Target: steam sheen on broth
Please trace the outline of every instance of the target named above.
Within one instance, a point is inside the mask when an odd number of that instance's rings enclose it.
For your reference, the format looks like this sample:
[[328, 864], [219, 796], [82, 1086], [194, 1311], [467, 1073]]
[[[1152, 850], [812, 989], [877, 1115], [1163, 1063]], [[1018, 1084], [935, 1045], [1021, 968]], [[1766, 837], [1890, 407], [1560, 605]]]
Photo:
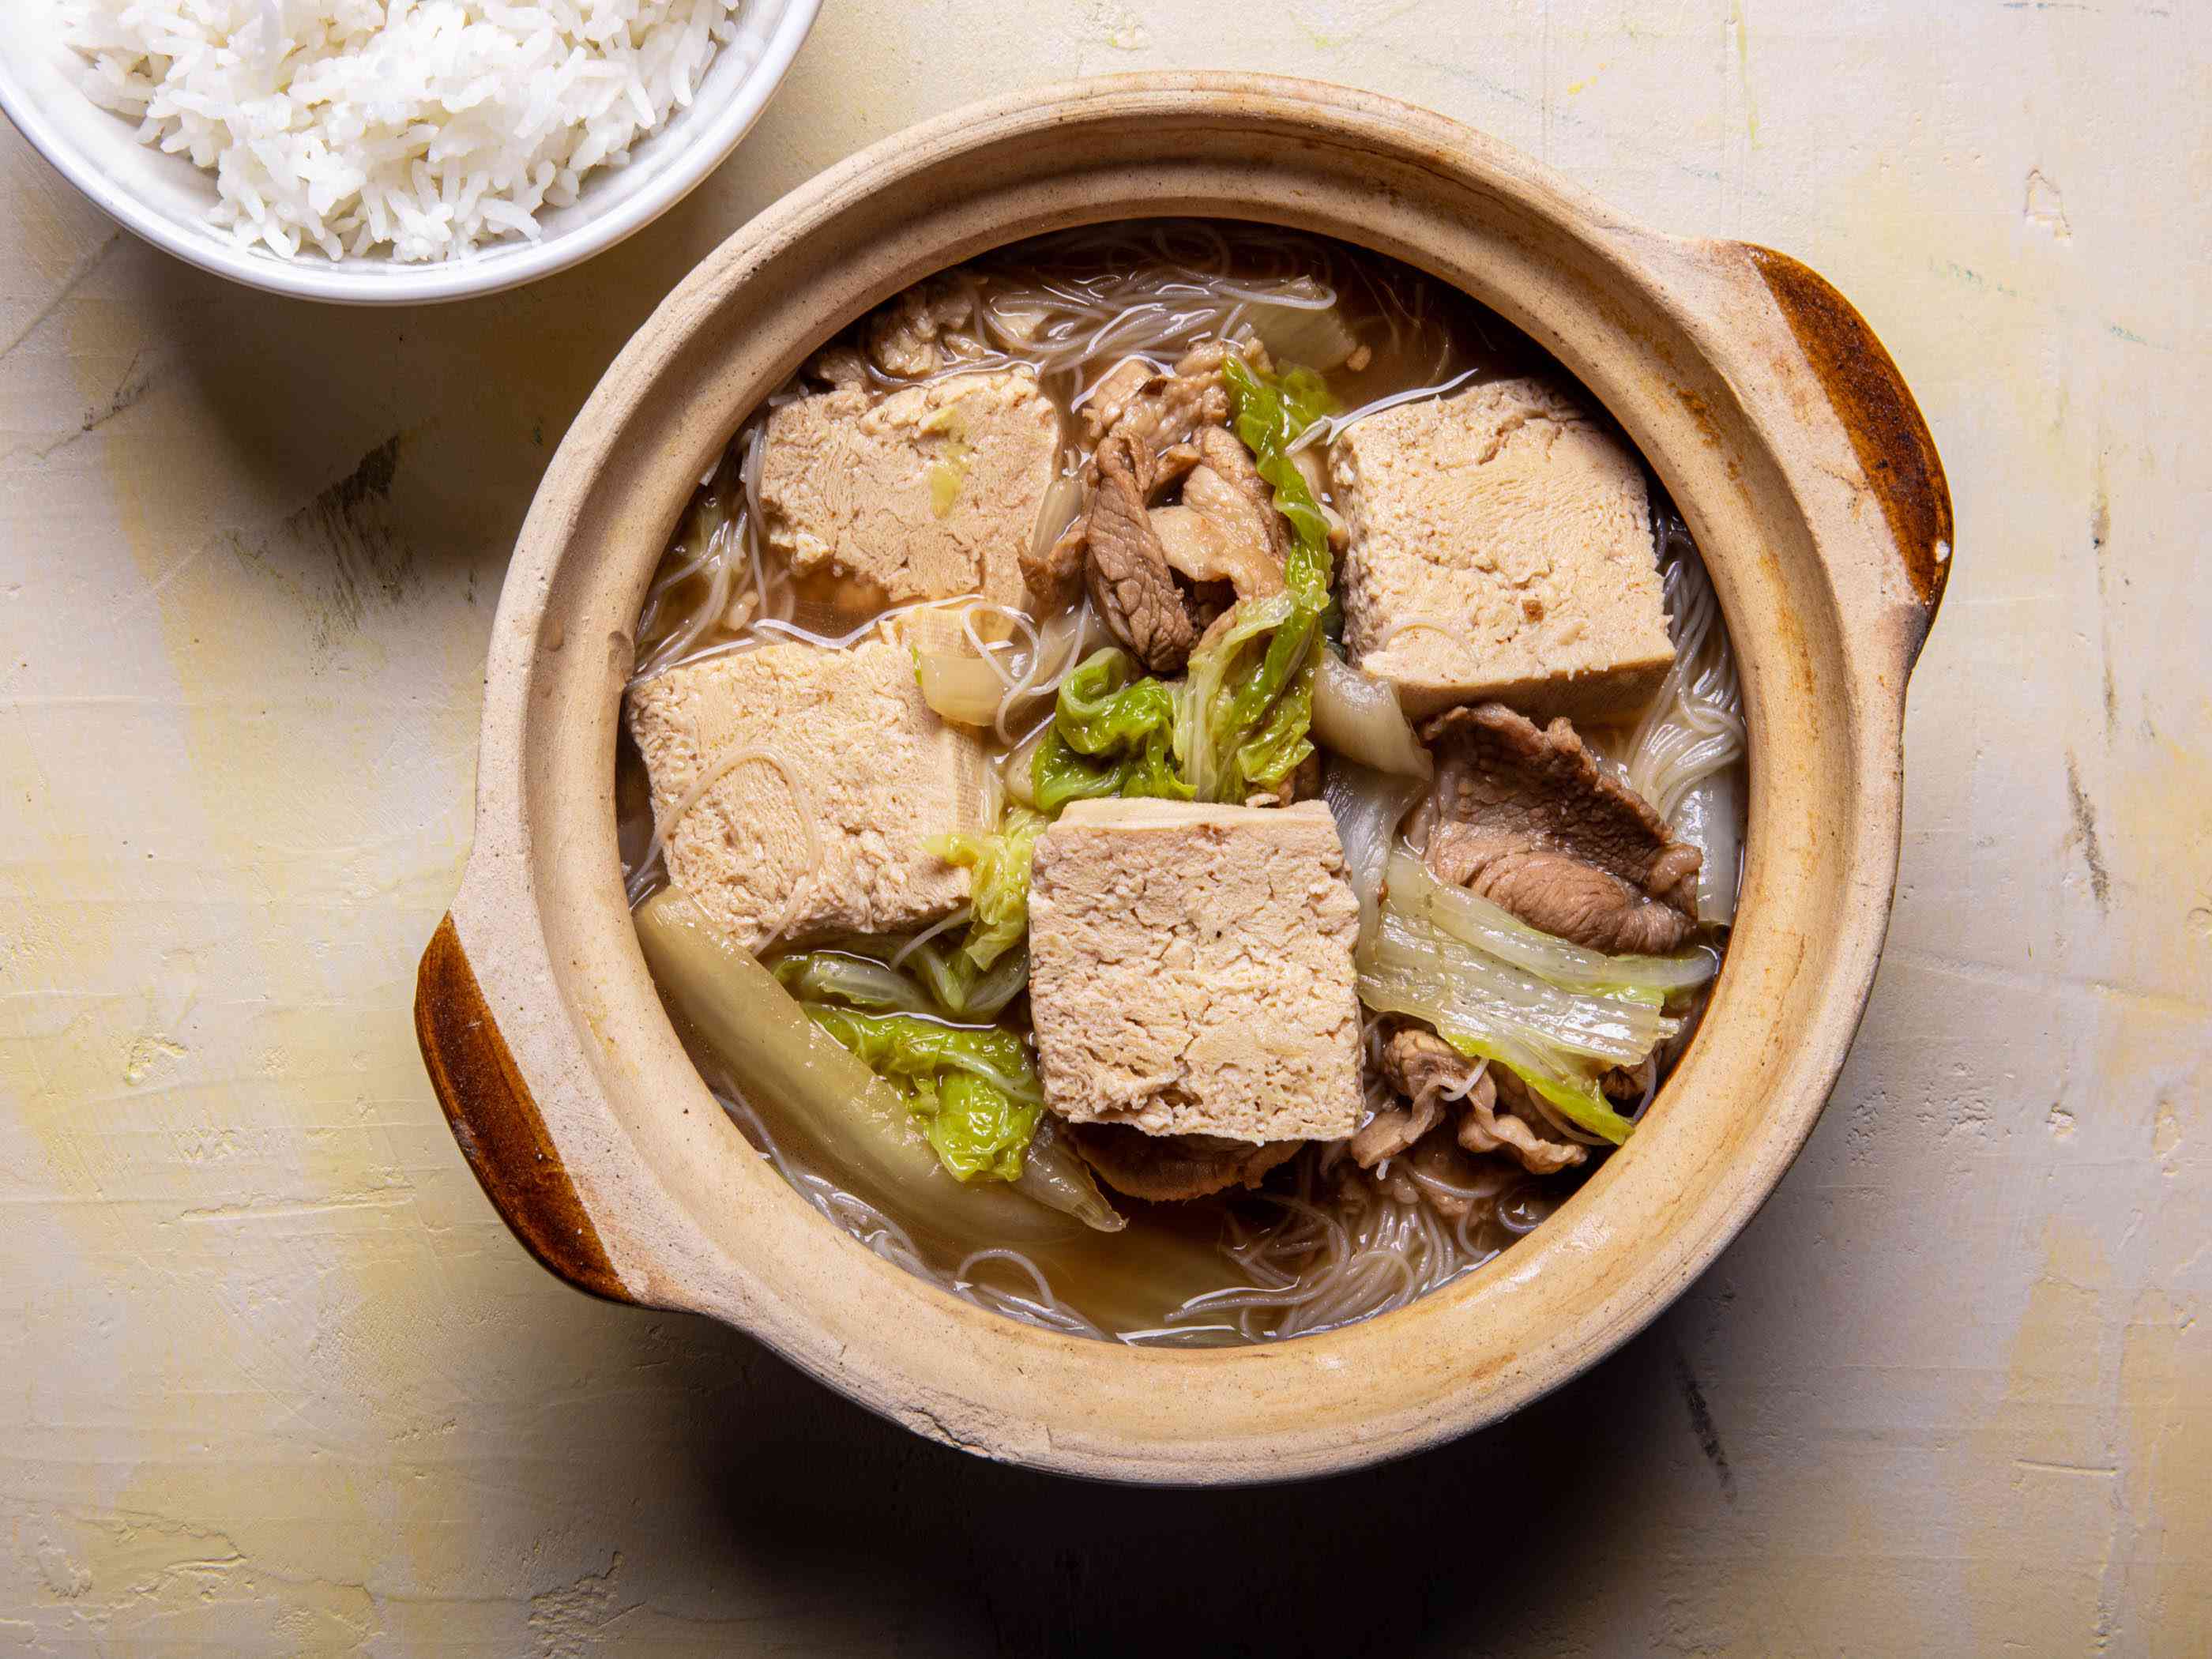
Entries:
[[[1161, 221], [1088, 228], [1010, 247], [934, 278], [838, 337], [747, 420], [687, 507], [640, 610], [632, 710], [671, 674], [776, 644], [840, 653], [888, 640], [909, 650], [925, 699], [978, 743], [999, 832], [963, 854], [1018, 860], [1024, 903], [1043, 762], [1120, 647], [1125, 682], [1156, 681], [1176, 725], [1147, 786], [1133, 746], [1122, 750], [1121, 796], [1188, 789], [1207, 653], [1271, 603], [1279, 645], [1298, 624], [1296, 562], [1321, 544], [1287, 520], [1266, 531], [1293, 562], [1250, 589], [1176, 566], [1190, 665], [1146, 673], [1142, 652], [1174, 653], [1094, 579], [1060, 596], [901, 595], [834, 558], [803, 571], [773, 542], [763, 490], [771, 416], [796, 400], [836, 393], [872, 410], [910, 388], [1014, 370], [1049, 402], [1059, 462], [1027, 533], [1025, 570], [1050, 568], [1069, 533], [1095, 562], [1126, 426], [1097, 430], [1102, 407], [1149, 374], [1155, 396], [1191, 351], [1228, 346], [1231, 430], [1245, 434], [1257, 393], [1292, 411], [1281, 448], [1328, 523], [1336, 588], [1270, 721], [1296, 722], [1308, 695], [1316, 754], [1257, 798], [1326, 798], [1360, 906], [1355, 1132], [1304, 1140], [1245, 1184], [1176, 1201], [1146, 1201], [1092, 1181], [1132, 1148], [1149, 1159], [1167, 1152], [1060, 1116], [1033, 1067], [1027, 915], [1013, 916], [998, 956], [970, 951], [1012, 888], [975, 869], [969, 898], [927, 924], [854, 936], [797, 922], [823, 852], [820, 776], [764, 728], [714, 745], [692, 715], [685, 786], [656, 803], [631, 733], [618, 746], [616, 796], [628, 891], [672, 1013], [702, 1073], [752, 1146], [827, 1219], [866, 1247], [974, 1304], [1073, 1336], [1187, 1346], [1290, 1338], [1399, 1308], [1497, 1255], [1547, 1218], [1646, 1109], [1697, 1020], [1732, 918], [1741, 854], [1744, 719], [1728, 635], [1696, 547], [1654, 484], [1648, 529], [1673, 659], [1643, 679], [1635, 707], [1577, 715], [1565, 739], [1494, 698], [1407, 720], [1396, 696], [1337, 654], [1346, 630], [1368, 628], [1359, 660], [1382, 662], [1395, 641], [1457, 626], [1414, 614], [1382, 627], [1371, 592], [1350, 618], [1340, 490], [1349, 434], [1390, 412], [1532, 382], [1579, 402], [1587, 419], [1514, 414], [1618, 447], [1602, 416], [1534, 344], [1467, 298], [1393, 262], [1310, 236], [1229, 222]], [[652, 907], [668, 883], [668, 839], [697, 805], [728, 789], [787, 803], [799, 876], [763, 915], [755, 951], [700, 924], [656, 955]], [[1665, 933], [1665, 950], [1577, 943], [1543, 921], [1622, 876], [1575, 852], [1571, 830], [1515, 848], [1462, 809], [1516, 777], [1571, 774], [1587, 750], [1586, 805], [1633, 819], [1644, 802], [1663, 849], [1617, 926]], [[826, 1030], [896, 1087], [853, 1072], [872, 1129], [791, 1109], [805, 1046]], [[994, 1170], [952, 1182], [919, 1155], [913, 1111], [999, 1113]], [[939, 520], [991, 463], [937, 416], [929, 487]], [[908, 1017], [949, 1032], [960, 1057], [925, 1073], [872, 1020]], [[1175, 471], [1206, 464], [1128, 441], [1153, 501], [1174, 509]], [[1184, 510], [1173, 524], [1212, 536], [1218, 521]], [[1261, 672], [1258, 654], [1237, 660], [1229, 688]], [[678, 945], [702, 977], [665, 969]], [[1195, 1164], [1237, 1154], [1192, 1141]], [[1379, 539], [1379, 508], [1357, 528]]]

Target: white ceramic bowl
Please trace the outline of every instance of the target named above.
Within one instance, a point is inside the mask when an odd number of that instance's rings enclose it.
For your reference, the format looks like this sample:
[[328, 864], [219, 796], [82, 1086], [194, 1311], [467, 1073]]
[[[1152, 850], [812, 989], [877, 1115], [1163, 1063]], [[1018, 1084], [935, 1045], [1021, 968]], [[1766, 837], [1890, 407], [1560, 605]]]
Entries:
[[120, 223], [150, 243], [205, 270], [273, 293], [353, 304], [398, 305], [442, 301], [499, 292], [567, 268], [622, 240], [678, 202], [726, 157], [760, 116], [811, 27], [822, 0], [744, 0], [733, 40], [717, 52], [690, 106], [635, 148], [629, 167], [590, 173], [574, 205], [540, 215], [545, 234], [538, 242], [501, 241], [462, 260], [405, 264], [373, 255], [337, 263], [307, 253], [291, 260], [238, 246], [205, 220], [216, 196], [211, 176], [185, 160], [137, 142], [135, 123], [94, 105], [78, 88], [84, 62], [63, 40], [59, 9], [48, 0], [9, 0], [0, 41], [0, 109], [57, 170]]

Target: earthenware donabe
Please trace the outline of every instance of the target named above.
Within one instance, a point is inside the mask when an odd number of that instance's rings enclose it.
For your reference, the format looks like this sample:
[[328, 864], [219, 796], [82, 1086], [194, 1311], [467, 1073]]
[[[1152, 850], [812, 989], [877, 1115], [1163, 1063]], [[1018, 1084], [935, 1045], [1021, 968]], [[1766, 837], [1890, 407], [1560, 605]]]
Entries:
[[[1636, 227], [1523, 156], [1433, 113], [1339, 87], [1237, 76], [1174, 74], [1066, 84], [964, 109], [889, 139], [826, 173], [745, 226], [680, 283], [611, 367], [559, 447], [520, 536], [490, 647], [474, 848], [460, 891], [422, 963], [416, 1017], [425, 1059], [462, 1151], [511, 1228], [552, 1272], [599, 1295], [729, 1321], [848, 1395], [921, 1433], [979, 1454], [1090, 1477], [1149, 1483], [1229, 1483], [1338, 1471], [1431, 1444], [1499, 1419], [1592, 1364], [1652, 1319], [1746, 1223], [1806, 1139], [1839, 1069], [1873, 980], [1897, 869], [1903, 697], [1948, 571], [1951, 507], [1929, 432], [1888, 356], [1848, 302], [1788, 256], [1736, 242], [1681, 240]], [[611, 788], [618, 708], [641, 593], [690, 490], [750, 409], [828, 335], [921, 276], [1011, 240], [1079, 223], [1158, 214], [1228, 216], [1298, 227], [1378, 250], [1458, 285], [1547, 346], [1622, 423], [1685, 513], [1707, 558], [1740, 653], [1752, 737], [1747, 873], [1738, 927], [1707, 1018], [1639, 1133], [1544, 1227], [1499, 1258], [1403, 1312], [1282, 1345], [1189, 1352], [1120, 1346], [1048, 1334], [961, 1304], [841, 1237], [751, 1153], [688, 1063], [647, 977], [623, 906]]]

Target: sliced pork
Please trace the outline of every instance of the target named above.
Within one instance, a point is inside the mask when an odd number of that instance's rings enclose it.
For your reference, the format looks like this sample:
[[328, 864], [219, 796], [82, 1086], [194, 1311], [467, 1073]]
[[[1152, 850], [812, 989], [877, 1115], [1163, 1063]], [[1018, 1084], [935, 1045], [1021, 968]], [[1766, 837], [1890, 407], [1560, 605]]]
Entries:
[[1459, 1148], [1471, 1154], [1504, 1153], [1532, 1174], [1548, 1174], [1586, 1162], [1587, 1148], [1556, 1137], [1516, 1078], [1501, 1067], [1482, 1067], [1429, 1029], [1400, 1021], [1384, 1041], [1382, 1062], [1382, 1075], [1407, 1104], [1379, 1113], [1352, 1139], [1349, 1151], [1364, 1170], [1413, 1150], [1444, 1119], [1448, 1107], [1458, 1118], [1455, 1136]]
[[1295, 1155], [1304, 1143], [1294, 1140], [1257, 1144], [1206, 1135], [1154, 1136], [1125, 1125], [1091, 1123], [1071, 1126], [1067, 1131], [1080, 1154], [1105, 1182], [1128, 1197], [1170, 1203], [1203, 1197], [1233, 1187], [1255, 1187], [1267, 1173]]
[[1425, 723], [1419, 734], [1434, 752], [1437, 769], [1434, 788], [1415, 819], [1414, 836], [1425, 839], [1426, 862], [1437, 878], [1468, 888], [1540, 930], [1587, 947], [1612, 953], [1665, 953], [1680, 947], [1694, 933], [1699, 851], [1673, 838], [1664, 821], [1638, 795], [1605, 774], [1564, 717], [1542, 728], [1499, 702], [1453, 709]]

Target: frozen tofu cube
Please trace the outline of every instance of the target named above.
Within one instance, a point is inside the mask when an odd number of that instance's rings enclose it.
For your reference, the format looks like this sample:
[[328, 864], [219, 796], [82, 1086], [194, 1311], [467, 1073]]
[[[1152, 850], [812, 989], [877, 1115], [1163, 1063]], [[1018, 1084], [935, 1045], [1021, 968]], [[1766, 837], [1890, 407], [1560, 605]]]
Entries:
[[629, 728], [647, 768], [655, 823], [663, 830], [669, 878], [750, 950], [838, 933], [901, 932], [939, 920], [969, 898], [970, 874], [925, 850], [928, 836], [990, 828], [994, 806], [984, 748], [972, 735], [940, 720], [921, 699], [909, 653], [899, 645], [873, 641], [844, 651], [783, 643], [672, 670], [647, 681], [629, 694]]
[[994, 373], [947, 377], [879, 397], [848, 386], [787, 403], [771, 413], [767, 427], [758, 491], [767, 541], [802, 575], [824, 568], [869, 586], [891, 603], [979, 592], [998, 604], [1025, 603], [1018, 559], [1030, 547], [1044, 501], [1060, 468], [1060, 422], [1056, 409], [1028, 374]]
[[1644, 472], [1633, 453], [1580, 407], [1540, 380], [1520, 379], [1481, 385], [1454, 397], [1402, 405], [1356, 422], [1331, 448], [1331, 490], [1350, 530], [1342, 587], [1347, 647], [1356, 665], [1394, 684], [1407, 713], [1416, 718], [1474, 700], [1500, 699], [1528, 714], [1605, 721], [1634, 714], [1650, 699], [1672, 661]]
[[1361, 1109], [1358, 1010], [1352, 959], [1358, 916], [1332, 816], [1318, 801], [1281, 809], [1104, 799], [1073, 803], [1036, 844], [1031, 892], [1031, 1008], [1047, 1104], [1073, 1121], [1123, 1123], [1152, 1134], [1206, 1133], [1252, 1142], [1346, 1136], [1358, 1127]]

